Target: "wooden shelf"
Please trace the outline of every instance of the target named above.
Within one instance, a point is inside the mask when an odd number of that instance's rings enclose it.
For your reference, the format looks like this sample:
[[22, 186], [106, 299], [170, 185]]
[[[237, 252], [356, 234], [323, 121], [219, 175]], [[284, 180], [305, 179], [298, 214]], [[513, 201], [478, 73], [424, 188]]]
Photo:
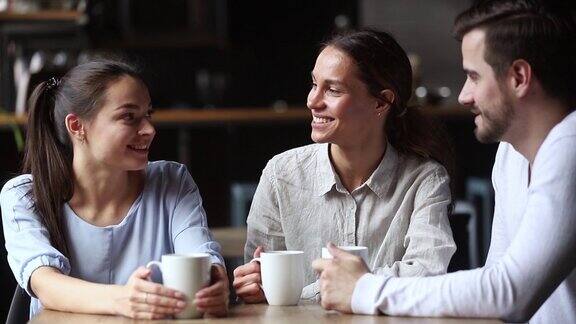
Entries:
[[153, 117], [153, 123], [158, 124], [193, 125], [200, 124], [231, 123], [255, 123], [303, 121], [309, 118], [310, 114], [309, 109], [292, 107], [292, 108], [281, 110], [276, 110], [269, 108], [237, 108], [215, 109], [202, 110], [184, 109], [180, 110], [170, 109], [157, 109]]
[[4, 12], [0, 12], [0, 22], [39, 22], [62, 21], [67, 21], [72, 22], [79, 21], [84, 18], [84, 13], [76, 11], [64, 11], [54, 10], [52, 11], [43, 11], [26, 13]]
[[0, 127], [8, 126], [13, 125], [25, 125], [27, 120], [28, 119], [24, 116], [18, 116], [18, 117], [12, 114], [0, 113]]
[[[305, 122], [310, 120], [310, 111], [304, 107], [292, 107], [282, 110], [276, 110], [269, 108], [253, 108], [237, 108], [195, 109], [157, 109], [153, 117], [153, 121], [156, 125], [163, 126], [186, 126], [233, 123], [271, 123], [294, 122]], [[446, 107], [427, 107], [423, 108], [423, 112], [428, 115], [443, 119], [452, 119], [471, 118], [472, 116], [468, 109], [460, 106], [448, 106]], [[14, 124], [19, 125], [25, 125], [26, 121], [26, 116], [21, 116], [17, 117], [11, 114], [0, 114], [0, 127]]]

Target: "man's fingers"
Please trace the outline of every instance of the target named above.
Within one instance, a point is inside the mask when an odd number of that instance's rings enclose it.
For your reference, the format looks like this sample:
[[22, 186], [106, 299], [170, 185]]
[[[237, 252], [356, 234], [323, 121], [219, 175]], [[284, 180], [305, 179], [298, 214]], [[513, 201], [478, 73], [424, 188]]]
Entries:
[[330, 253], [333, 257], [334, 258], [345, 258], [353, 255], [340, 249], [335, 245], [331, 242], [330, 241], [327, 245], [327, 247]]
[[331, 305], [328, 300], [327, 296], [323, 293], [321, 295], [321, 305], [324, 309], [329, 310], [331, 309]]
[[333, 261], [330, 259], [317, 259], [312, 262], [312, 267], [316, 272], [320, 273], [324, 271]]

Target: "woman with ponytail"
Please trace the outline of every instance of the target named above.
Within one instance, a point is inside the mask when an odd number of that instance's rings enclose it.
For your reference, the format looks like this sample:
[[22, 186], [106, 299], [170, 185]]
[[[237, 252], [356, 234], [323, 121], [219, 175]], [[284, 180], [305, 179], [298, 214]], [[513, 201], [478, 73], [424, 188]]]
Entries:
[[[201, 311], [218, 316], [227, 315], [228, 283], [220, 248], [210, 234], [198, 189], [185, 166], [174, 162], [148, 162], [148, 151], [155, 134], [151, 119], [152, 110], [148, 89], [135, 69], [128, 64], [116, 61], [100, 60], [79, 65], [67, 73], [62, 80], [51, 79], [38, 85], [31, 96], [23, 174], [7, 182], [0, 193], [0, 202], [9, 263], [18, 283], [31, 297], [30, 317], [36, 315], [42, 307], [61, 311], [103, 314], [120, 314], [128, 317], [151, 319], [169, 317], [183, 310], [187, 303], [194, 303]], [[151, 281], [152, 272], [142, 266], [164, 254], [202, 252], [210, 254], [212, 262], [212, 284], [191, 297]]]
[[[249, 260], [264, 250], [304, 250], [308, 264], [320, 257], [321, 248], [329, 242], [345, 246], [356, 245], [368, 247], [368, 267], [375, 273], [384, 273], [396, 276], [423, 276], [445, 273], [452, 255], [456, 250], [447, 216], [451, 200], [449, 184], [447, 146], [441, 132], [415, 108], [407, 106], [412, 88], [412, 72], [406, 53], [389, 34], [373, 30], [360, 30], [337, 35], [323, 46], [311, 74], [312, 81], [307, 103], [312, 115], [312, 140], [317, 143], [287, 151], [271, 159], [263, 171], [247, 221], [248, 233], [244, 259]], [[260, 269], [258, 263], [251, 262], [236, 269], [234, 285], [237, 294], [247, 302], [264, 302], [265, 297], [260, 287]], [[306, 272], [307, 284], [302, 294], [302, 298], [318, 298], [319, 289], [316, 274], [309, 267]]]

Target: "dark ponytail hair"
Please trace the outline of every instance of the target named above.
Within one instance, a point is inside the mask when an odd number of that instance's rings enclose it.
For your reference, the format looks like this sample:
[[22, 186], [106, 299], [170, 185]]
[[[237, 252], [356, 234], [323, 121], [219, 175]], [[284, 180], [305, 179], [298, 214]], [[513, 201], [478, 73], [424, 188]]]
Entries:
[[49, 234], [51, 244], [63, 254], [70, 257], [66, 242], [65, 232], [62, 219], [63, 204], [71, 199], [74, 191], [73, 182], [72, 159], [73, 155], [72, 144], [65, 123], [65, 118], [68, 114], [73, 113], [83, 120], [90, 120], [99, 110], [103, 103], [106, 90], [111, 82], [126, 75], [142, 80], [136, 69], [127, 63], [109, 60], [98, 60], [79, 65], [71, 70], [59, 81], [53, 79], [41, 83], [34, 89], [28, 104], [29, 112], [25, 151], [24, 156], [23, 173], [32, 173], [32, 194], [35, 210], [39, 215]]
[[349, 31], [335, 35], [330, 40], [323, 44], [322, 50], [329, 46], [337, 49], [348, 55], [355, 63], [359, 72], [359, 78], [368, 88], [369, 93], [373, 96], [382, 100], [388, 100], [381, 95], [381, 91], [387, 89], [393, 91], [395, 100], [391, 103], [391, 109], [386, 122], [386, 135], [390, 143], [402, 154], [416, 156], [425, 159], [433, 159], [441, 164], [451, 173], [453, 169], [451, 146], [443, 128], [437, 122], [422, 114], [419, 107], [410, 106], [408, 102], [412, 94], [412, 69], [406, 53], [393, 37], [387, 33], [371, 29], [362, 29], [355, 31]]

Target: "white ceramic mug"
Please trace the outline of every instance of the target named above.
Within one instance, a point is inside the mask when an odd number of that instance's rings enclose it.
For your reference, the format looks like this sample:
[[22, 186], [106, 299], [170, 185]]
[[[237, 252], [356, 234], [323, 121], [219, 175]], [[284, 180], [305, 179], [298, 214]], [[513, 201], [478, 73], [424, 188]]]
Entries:
[[269, 305], [297, 305], [299, 301], [304, 285], [304, 251], [271, 251], [261, 253], [259, 258], [255, 258], [250, 262], [259, 262], [261, 266], [261, 273], [262, 287]]
[[186, 296], [187, 302], [186, 308], [181, 312], [174, 316], [179, 319], [200, 318], [203, 314], [197, 310], [193, 302], [195, 294], [201, 289], [209, 285], [210, 281], [211, 260], [209, 254], [205, 253], [195, 253], [193, 254], [170, 254], [162, 255], [161, 262], [155, 261], [150, 262], [145, 266], [148, 268], [156, 266], [161, 270], [163, 279], [163, 285], [167, 287], [181, 292]]
[[[361, 257], [368, 266], [368, 248], [364, 246], [338, 246], [338, 248], [354, 255]], [[321, 253], [322, 258], [325, 259], [330, 259], [334, 257], [330, 254], [330, 253], [327, 247], [323, 247]]]

